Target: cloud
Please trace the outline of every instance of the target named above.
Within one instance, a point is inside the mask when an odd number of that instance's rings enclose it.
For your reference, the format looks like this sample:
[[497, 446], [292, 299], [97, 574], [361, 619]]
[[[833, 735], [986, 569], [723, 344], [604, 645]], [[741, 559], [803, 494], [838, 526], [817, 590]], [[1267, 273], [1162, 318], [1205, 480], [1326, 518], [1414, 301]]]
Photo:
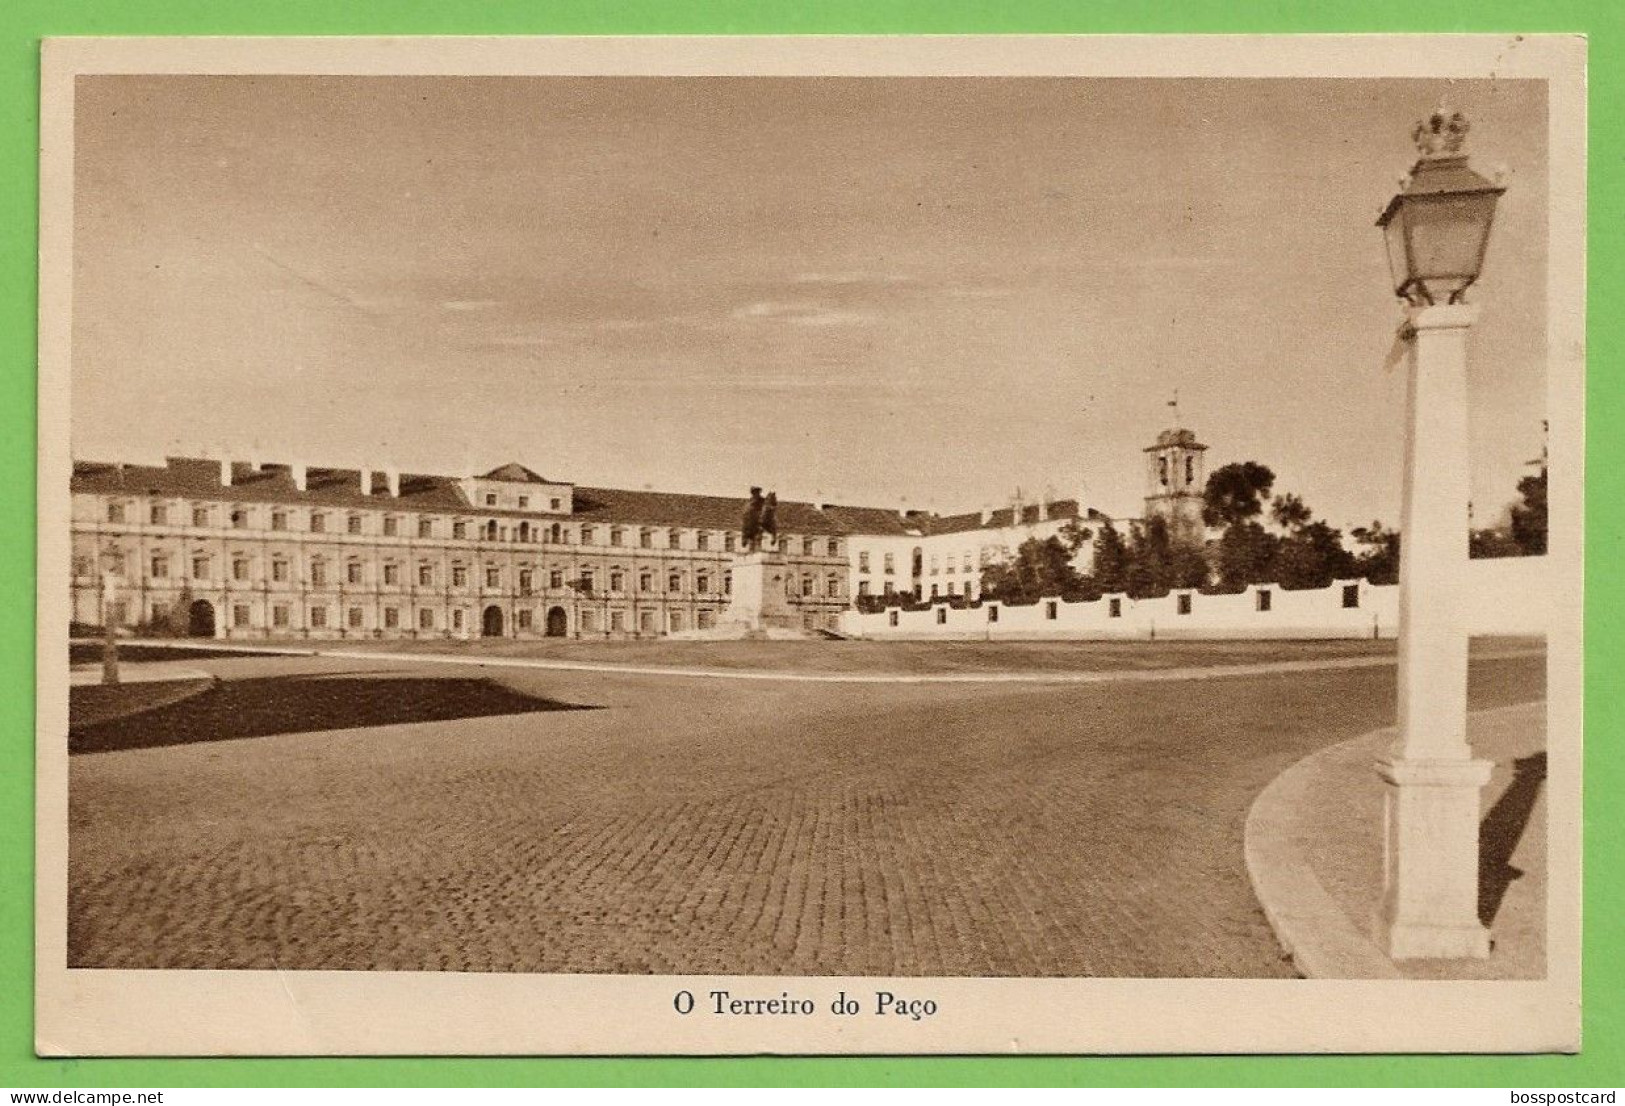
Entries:
[[813, 272], [798, 274], [793, 278], [792, 283], [802, 285], [816, 285], [846, 287], [867, 285], [881, 287], [913, 283], [913, 278], [904, 274], [876, 273], [861, 271], [826, 273]]
[[552, 339], [546, 336], [536, 335], [511, 335], [481, 339], [468, 343], [472, 348], [511, 349], [537, 348], [553, 344]]
[[1014, 288], [998, 286], [966, 286], [964, 287], [950, 287], [945, 290], [948, 295], [957, 298], [979, 300], [1004, 299], [1012, 296], [1017, 292]]
[[798, 326], [818, 327], [844, 325], [861, 325], [873, 321], [874, 316], [867, 312], [836, 308], [814, 301], [784, 301], [764, 300], [741, 305], [732, 312], [734, 318], [749, 321], [776, 321]]

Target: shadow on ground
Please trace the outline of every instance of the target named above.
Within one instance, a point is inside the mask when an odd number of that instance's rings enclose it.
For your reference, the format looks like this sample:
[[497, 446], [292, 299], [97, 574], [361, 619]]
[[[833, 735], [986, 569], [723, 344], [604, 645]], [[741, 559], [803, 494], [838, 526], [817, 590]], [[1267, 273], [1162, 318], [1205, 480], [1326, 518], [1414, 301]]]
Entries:
[[[120, 643], [118, 653], [122, 661], [194, 661], [212, 658], [241, 658], [252, 654], [244, 650], [213, 649], [205, 647], [174, 647]], [[99, 642], [75, 642], [69, 644], [69, 665], [100, 664], [103, 658], [103, 645]]]
[[318, 674], [229, 681], [190, 699], [125, 718], [70, 728], [69, 749], [74, 754], [147, 748], [265, 736], [554, 711], [592, 710], [600, 708], [529, 696], [485, 678], [352, 677]]
[[1509, 863], [1527, 826], [1547, 772], [1547, 753], [1541, 752], [1513, 760], [1513, 780], [1482, 820], [1480, 830], [1479, 920], [1485, 925], [1493, 923], [1510, 884], [1525, 873]]

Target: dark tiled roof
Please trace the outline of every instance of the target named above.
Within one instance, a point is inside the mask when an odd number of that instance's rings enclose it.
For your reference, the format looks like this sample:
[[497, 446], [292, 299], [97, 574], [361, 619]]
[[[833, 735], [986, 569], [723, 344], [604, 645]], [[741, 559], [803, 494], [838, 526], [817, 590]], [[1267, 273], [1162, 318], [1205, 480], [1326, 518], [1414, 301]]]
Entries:
[[[165, 466], [75, 462], [71, 483], [73, 493], [112, 495], [156, 495], [205, 501], [325, 506], [342, 509], [397, 507], [401, 509], [538, 519], [537, 513], [480, 507], [469, 502], [457, 478], [423, 474], [401, 474], [398, 498], [381, 491], [363, 495], [359, 470], [309, 467], [305, 491], [297, 490], [288, 464], [266, 465], [256, 469], [245, 463], [234, 463], [232, 485], [221, 485], [219, 460], [169, 457]], [[744, 498], [575, 486], [571, 521], [739, 530], [748, 500]], [[983, 527], [980, 511], [943, 517], [917, 511], [905, 515], [883, 508], [779, 501], [777, 524], [781, 533], [798, 534], [917, 536], [972, 531]], [[512, 463], [493, 470], [484, 479], [548, 483], [526, 467]], [[1076, 500], [1060, 500], [1048, 504], [1048, 518], [1079, 518]], [[989, 527], [1011, 526], [1012, 508], [996, 510]], [[1023, 522], [1038, 522], [1039, 507], [1035, 504], [1023, 508]], [[384, 473], [376, 473], [373, 488], [384, 488]]]
[[[930, 533], [937, 534], [964, 532], [985, 528], [1003, 528], [1013, 525], [1014, 507], [1008, 507], [993, 511], [991, 521], [983, 524], [981, 512], [938, 517], [933, 520]], [[1047, 504], [1047, 519], [1074, 519], [1080, 517], [1079, 505], [1076, 500], [1057, 500]], [[1040, 508], [1036, 503], [1022, 507], [1022, 524], [1032, 524], [1040, 521]]]
[[875, 508], [838, 505], [826, 505], [823, 513], [849, 532], [854, 533], [900, 536], [917, 536], [925, 532], [923, 519], [916, 517], [905, 520], [897, 511], [884, 508]]
[[[748, 502], [746, 498], [709, 496], [649, 491], [638, 491], [577, 486], [574, 491], [574, 520], [617, 522], [659, 526], [684, 526], [722, 530], [740, 530]], [[781, 500], [777, 505], [777, 525], [781, 533], [810, 534], [840, 534], [852, 532], [827, 512], [821, 512], [813, 504]]]
[[[219, 460], [169, 457], [165, 466], [123, 465], [76, 461], [70, 486], [73, 492], [113, 495], [153, 494], [200, 500], [252, 503], [292, 503], [345, 508], [375, 508], [396, 503], [403, 509], [454, 511], [470, 508], [459, 484], [450, 478], [419, 474], [401, 474], [398, 498], [381, 491], [368, 495], [362, 493], [360, 470], [308, 467], [306, 491], [296, 489], [290, 465], [267, 465], [257, 470], [245, 463], [234, 463], [232, 485], [221, 485]], [[384, 475], [374, 475], [373, 488], [384, 488]]]
[[483, 475], [480, 479], [498, 481], [538, 484], [555, 484], [560, 482], [550, 481], [525, 466], [511, 461]]

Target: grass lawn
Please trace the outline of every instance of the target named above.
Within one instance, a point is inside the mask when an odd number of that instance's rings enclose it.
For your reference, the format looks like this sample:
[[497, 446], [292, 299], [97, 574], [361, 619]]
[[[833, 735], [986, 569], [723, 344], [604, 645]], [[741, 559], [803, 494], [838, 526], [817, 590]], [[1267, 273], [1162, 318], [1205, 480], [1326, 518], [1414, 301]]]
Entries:
[[[1117, 642], [1083, 641], [1020, 642], [732, 641], [668, 641], [488, 640], [368, 641], [291, 639], [265, 642], [269, 645], [349, 652], [426, 653], [484, 658], [521, 658], [578, 663], [831, 673], [855, 672], [904, 675], [992, 672], [1053, 672], [1144, 670], [1308, 660], [1395, 656], [1396, 643], [1388, 640]], [[120, 653], [129, 660], [197, 658], [238, 655], [206, 648], [196, 651], [166, 646], [125, 645]], [[1487, 638], [1474, 641], [1474, 656], [1540, 650], [1540, 639]], [[89, 646], [75, 645], [75, 660], [79, 654]]]
[[213, 679], [200, 678], [111, 685], [94, 684], [70, 688], [70, 728], [75, 729], [106, 724], [173, 704], [207, 691], [213, 683]]

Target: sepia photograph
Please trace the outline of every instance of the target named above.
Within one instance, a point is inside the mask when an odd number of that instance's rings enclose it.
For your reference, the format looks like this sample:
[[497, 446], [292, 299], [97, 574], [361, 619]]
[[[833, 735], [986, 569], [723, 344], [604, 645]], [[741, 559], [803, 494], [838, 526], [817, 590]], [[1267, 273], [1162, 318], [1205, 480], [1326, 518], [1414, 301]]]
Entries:
[[[40, 1048], [43, 1053], [741, 1052], [1572, 1050], [1578, 1046], [1584, 41], [1466, 38], [1170, 40], [53, 40], [45, 51], [40, 478]], [[177, 1024], [151, 1018], [182, 995], [199, 1005]]]

